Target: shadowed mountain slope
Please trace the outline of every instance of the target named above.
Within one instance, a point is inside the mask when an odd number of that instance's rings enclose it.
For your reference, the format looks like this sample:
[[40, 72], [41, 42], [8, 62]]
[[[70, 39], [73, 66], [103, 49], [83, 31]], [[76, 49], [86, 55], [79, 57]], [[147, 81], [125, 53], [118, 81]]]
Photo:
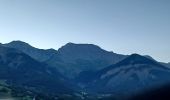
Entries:
[[34, 90], [40, 92], [44, 91], [44, 93], [65, 93], [73, 91], [69, 88], [69, 83], [64, 76], [61, 75], [55, 68], [49, 67], [44, 63], [41, 63], [33, 59], [29, 56], [18, 50], [11, 48], [0, 46], [0, 80], [5, 80], [5, 82], [9, 85], [17, 87], [27, 88], [29, 90]]

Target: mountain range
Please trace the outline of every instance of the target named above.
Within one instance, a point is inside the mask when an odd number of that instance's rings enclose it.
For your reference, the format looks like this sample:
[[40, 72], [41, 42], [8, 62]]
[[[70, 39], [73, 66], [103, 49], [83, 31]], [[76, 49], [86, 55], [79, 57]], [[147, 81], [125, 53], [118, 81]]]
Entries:
[[[72, 90], [68, 88], [70, 87], [66, 87], [65, 84], [70, 83], [66, 82], [66, 78], [58, 72], [55, 68], [51, 67], [44, 63], [40, 63], [24, 53], [18, 50], [12, 48], [8, 48], [1, 46], [0, 47], [0, 79], [7, 83], [8, 84], [16, 87], [20, 87], [27, 88], [27, 87], [34, 88], [36, 87], [36, 91], [48, 91], [48, 93], [53, 92], [65, 92], [70, 91]], [[57, 88], [52, 88], [55, 86]]]
[[67, 76], [68, 77], [73, 78], [77, 76], [80, 72], [89, 70], [91, 71], [101, 69], [109, 65], [116, 63], [120, 61], [126, 57], [125, 55], [122, 55], [111, 52], [106, 51], [95, 45], [91, 44], [79, 44], [69, 43], [65, 45], [57, 50], [51, 49], [46, 50], [40, 49], [38, 49], [24, 42], [20, 41], [15, 41], [5, 44], [3, 44], [3, 46], [17, 49], [21, 51], [30, 56], [36, 60], [40, 62], [44, 62], [53, 67], [57, 68], [59, 72], [60, 72]]
[[158, 62], [149, 56], [144, 56], [137, 54], [128, 55], [118, 54], [104, 50], [98, 46], [91, 44], [82, 44], [68, 43], [57, 50], [53, 49], [39, 49], [32, 46], [27, 43], [20, 41], [14, 41], [4, 44], [0, 44], [0, 82], [2, 81], [9, 85], [16, 88], [21, 88], [35, 93], [39, 93], [45, 95], [49, 97], [55, 97], [51, 100], [56, 100], [61, 96], [69, 100], [73, 97], [79, 100], [83, 99], [92, 100], [98, 100], [98, 98], [112, 97], [116, 100], [125, 100], [131, 96], [136, 95], [136, 93], [141, 93], [146, 90], [152, 89], [156, 87], [160, 87], [166, 84], [170, 84], [170, 68], [168, 63], [162, 63]]

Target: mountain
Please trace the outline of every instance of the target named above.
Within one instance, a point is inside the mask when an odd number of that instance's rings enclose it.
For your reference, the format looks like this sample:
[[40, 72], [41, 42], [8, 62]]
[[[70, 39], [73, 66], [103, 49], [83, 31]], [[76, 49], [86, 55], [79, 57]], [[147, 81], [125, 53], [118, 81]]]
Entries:
[[[121, 58], [124, 58], [124, 55], [114, 54], [116, 53], [106, 51], [102, 49], [98, 46], [91, 44], [79, 44], [71, 43], [67, 43], [67, 44], [63, 46], [60, 49], [59, 47], [58, 53], [63, 56], [60, 58], [64, 59], [64, 61], [69, 63], [73, 63], [77, 62], [82, 59], [86, 61], [94, 61], [99, 60], [103, 62], [102, 64], [104, 65], [107, 64], [107, 65], [115, 63], [123, 59]], [[97, 69], [100, 69], [100, 65], [99, 68]]]
[[91, 79], [92, 82], [86, 87], [86, 88], [90, 89], [87, 91], [93, 91], [100, 93], [110, 93], [116, 96], [120, 96], [122, 97], [127, 95], [131, 95], [141, 91], [159, 86], [163, 85], [164, 84], [170, 83], [170, 77], [169, 79], [170, 73], [170, 69], [166, 67], [165, 67], [159, 63], [146, 57], [137, 54], [133, 54], [123, 60], [115, 64], [105, 68], [93, 74], [93, 80]]
[[60, 58], [60, 62], [56, 62], [54, 61], [57, 61], [56, 58], [54, 55], [51, 59], [49, 59], [48, 63], [51, 62], [50, 65], [51, 65], [55, 66], [54, 62], [56, 63], [56, 66], [63, 66], [61, 67], [65, 69], [62, 72], [66, 75], [73, 78], [79, 74], [80, 72], [87, 71], [95, 71], [103, 68], [107, 66], [115, 63], [125, 58], [126, 56], [118, 54], [114, 54], [116, 53], [106, 51], [95, 45], [91, 44], [81, 44], [67, 43], [67, 44], [58, 49], [58, 57], [57, 59]]
[[[36, 95], [40, 95], [38, 99], [45, 100], [84, 100], [98, 100], [99, 97], [102, 100], [125, 100], [132, 96], [136, 96], [135, 98], [145, 95], [145, 91], [151, 94], [150, 90], [154, 90], [155, 93], [157, 93], [157, 88], [165, 86], [166, 84], [170, 84], [170, 69], [166, 66], [169, 64], [158, 62], [149, 56], [142, 56], [138, 54], [124, 55], [118, 54], [104, 50], [98, 46], [91, 44], [79, 44], [69, 43], [63, 46], [57, 50], [51, 49], [44, 50], [33, 47], [30, 45], [21, 41], [15, 41], [5, 44], [0, 44], [0, 94], [7, 95], [3, 91], [9, 90], [10, 97], [15, 97], [22, 94], [24, 98], [27, 97], [32, 98]], [[5, 87], [3, 84], [1, 87], [1, 83], [5, 84]], [[13, 94], [17, 95], [17, 96], [13, 96]]]
[[0, 46], [0, 80], [5, 82], [7, 84], [14, 87], [17, 87], [40, 93], [42, 92], [45, 94], [49, 94], [51, 95], [61, 93], [68, 93], [72, 92], [71, 86], [72, 88], [71, 82], [70, 82], [54, 68], [52, 67], [48, 67], [47, 64], [39, 62], [22, 52], [18, 50], [12, 48], [8, 48], [3, 46]]
[[3, 44], [3, 46], [17, 49], [27, 54], [33, 58], [41, 62], [45, 62], [46, 63], [50, 66], [57, 68], [59, 72], [70, 78], [74, 78], [74, 77], [78, 76], [78, 74], [84, 71], [95, 71], [103, 68], [112, 64], [114, 64], [120, 61], [126, 57], [125, 55], [122, 55], [111, 52], [106, 51], [95, 45], [91, 44], [80, 44], [68, 43], [57, 50], [49, 49], [48, 50], [38, 49], [29, 45], [30, 44], [25, 43], [21, 41], [15, 41], [5, 44]]
[[53, 50], [55, 49], [51, 49], [43, 50], [45, 49], [40, 49], [33, 47], [27, 43], [20, 41], [12, 41], [12, 42], [4, 44], [3, 45], [3, 46], [11, 48], [14, 48], [19, 50], [30, 56], [36, 60], [41, 61], [39, 62], [43, 62], [49, 59], [54, 55], [56, 55], [57, 51]]

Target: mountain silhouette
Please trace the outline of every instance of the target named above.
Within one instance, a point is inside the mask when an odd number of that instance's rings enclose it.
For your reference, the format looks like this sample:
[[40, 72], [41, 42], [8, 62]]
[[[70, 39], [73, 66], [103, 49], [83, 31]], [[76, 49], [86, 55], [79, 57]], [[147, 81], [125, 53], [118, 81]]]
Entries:
[[45, 50], [36, 48], [24, 42], [20, 41], [12, 41], [12, 42], [5, 44], [3, 44], [3, 46], [17, 49], [21, 51], [30, 56], [36, 60], [37, 60], [40, 62], [44, 62], [48, 64], [53, 67], [57, 68], [59, 72], [65, 75], [70, 78], [73, 78], [83, 71], [95, 71], [103, 68], [112, 64], [114, 64], [120, 61], [126, 57], [125, 55], [122, 55], [111, 52], [106, 51], [95, 45], [91, 44], [80, 44], [68, 43], [57, 50], [51, 49]]
[[4, 44], [3, 45], [3, 46], [11, 48], [14, 48], [21, 51], [30, 56], [36, 60], [41, 61], [39, 62], [43, 62], [49, 59], [49, 58], [57, 53], [58, 52], [53, 49], [46, 49], [48, 50], [40, 49], [36, 48], [32, 46], [27, 43], [20, 41], [12, 41], [12, 42]]
[[[118, 54], [111, 52], [105, 50], [93, 44], [82, 44], [68, 43], [57, 50], [53, 49], [39, 49], [21, 41], [14, 41], [4, 44], [0, 44], [0, 83], [2, 81], [9, 85], [11, 89], [15, 88], [19, 88], [28, 91], [34, 91], [31, 93], [40, 94], [46, 99], [52, 100], [56, 97], [60, 97], [64, 100], [71, 100], [69, 99], [78, 100], [82, 100], [82, 98], [89, 100], [95, 100], [100, 97], [100, 98], [106, 100], [106, 96], [108, 100], [116, 99], [114, 100], [127, 100], [132, 97], [132, 99], [141, 97], [145, 98], [150, 96], [146, 96], [145, 92], [152, 95], [151, 91], [158, 96], [160, 94], [164, 93], [165, 86], [170, 83], [170, 70], [167, 63], [162, 63], [158, 62], [149, 56], [142, 56], [138, 54], [126, 55]], [[161, 93], [158, 91], [163, 91]], [[49, 97], [54, 97], [51, 99]], [[94, 98], [96, 99], [89, 99]]]

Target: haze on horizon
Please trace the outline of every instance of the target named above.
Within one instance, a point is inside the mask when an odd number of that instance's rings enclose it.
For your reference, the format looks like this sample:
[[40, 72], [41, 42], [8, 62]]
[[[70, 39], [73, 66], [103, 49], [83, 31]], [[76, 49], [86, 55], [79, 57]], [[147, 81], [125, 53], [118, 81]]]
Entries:
[[127, 54], [138, 53], [144, 55], [149, 55], [159, 61], [166, 62], [170, 62], [170, 45], [169, 47], [170, 39], [170, 0], [0, 0], [0, 43], [6, 43], [10, 42], [14, 40], [20, 40], [28, 43], [38, 48], [45, 48], [43, 49], [52, 48], [57, 49], [63, 45], [69, 42], [78, 43], [86, 43], [95, 44], [106, 50], [116, 52], [114, 53]]

